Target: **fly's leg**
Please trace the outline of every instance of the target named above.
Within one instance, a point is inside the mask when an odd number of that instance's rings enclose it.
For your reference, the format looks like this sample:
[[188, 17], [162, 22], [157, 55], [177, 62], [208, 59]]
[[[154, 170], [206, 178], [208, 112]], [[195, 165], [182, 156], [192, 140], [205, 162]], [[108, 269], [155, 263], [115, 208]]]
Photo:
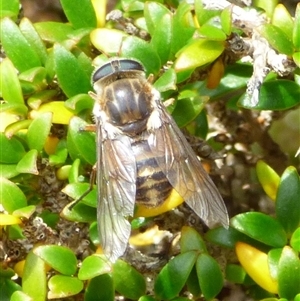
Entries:
[[95, 182], [96, 182], [96, 174], [97, 176], [96, 169], [96, 164], [95, 164], [92, 169], [90, 179], [90, 185], [88, 189], [78, 198], [73, 201], [69, 206], [68, 209], [71, 211], [74, 207], [76, 205], [93, 190]]

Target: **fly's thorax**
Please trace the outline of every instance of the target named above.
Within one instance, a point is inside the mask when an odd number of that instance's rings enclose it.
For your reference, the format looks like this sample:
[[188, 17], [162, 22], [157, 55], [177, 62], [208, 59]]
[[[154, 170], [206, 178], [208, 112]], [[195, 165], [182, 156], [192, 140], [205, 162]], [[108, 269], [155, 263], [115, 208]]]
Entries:
[[152, 98], [151, 90], [147, 81], [143, 78], [123, 78], [111, 83], [103, 89], [102, 97], [99, 98], [101, 108], [105, 113], [109, 122], [120, 129], [125, 133], [130, 135], [139, 133], [145, 130], [147, 121], [153, 109], [151, 103], [151, 96]]

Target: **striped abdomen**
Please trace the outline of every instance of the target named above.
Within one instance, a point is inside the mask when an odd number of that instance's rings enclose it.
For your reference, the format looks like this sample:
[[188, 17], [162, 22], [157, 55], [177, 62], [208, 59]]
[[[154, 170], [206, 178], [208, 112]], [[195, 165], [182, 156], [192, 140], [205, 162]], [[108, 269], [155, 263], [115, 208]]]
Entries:
[[152, 153], [146, 140], [138, 140], [131, 144], [135, 155], [137, 168], [137, 177], [136, 184], [137, 188], [136, 195], [136, 201], [138, 204], [142, 204], [149, 207], [155, 207], [161, 205], [169, 195], [172, 189], [172, 187], [167, 179], [164, 174], [159, 167], [155, 158], [155, 154]]

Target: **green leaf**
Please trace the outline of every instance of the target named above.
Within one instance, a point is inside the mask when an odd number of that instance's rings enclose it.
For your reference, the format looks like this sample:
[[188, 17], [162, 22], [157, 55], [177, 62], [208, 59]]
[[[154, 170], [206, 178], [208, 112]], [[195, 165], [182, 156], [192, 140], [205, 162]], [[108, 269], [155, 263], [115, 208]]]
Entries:
[[185, 253], [178, 255], [169, 261], [163, 268], [158, 275], [155, 282], [154, 287], [155, 294], [161, 299], [165, 300], [166, 299], [171, 299], [177, 296], [185, 284], [192, 269], [196, 261], [197, 256], [197, 252], [193, 251], [190, 251]]
[[48, 293], [48, 298], [50, 299], [65, 298], [69, 296], [77, 295], [84, 287], [83, 282], [76, 278], [68, 276], [60, 275], [55, 275], [49, 279], [48, 284], [50, 290]]
[[[88, 183], [72, 183], [65, 186], [62, 191], [67, 195], [73, 199], [77, 199], [90, 189], [90, 184]], [[94, 189], [86, 195], [82, 200], [82, 203], [95, 208], [97, 207], [97, 191], [98, 190]]]
[[[90, 223], [95, 221], [96, 219], [97, 212], [96, 208], [93, 208], [89, 206], [85, 205], [80, 202], [79, 203], [75, 205], [72, 209], [73, 210], [69, 210], [66, 206], [61, 213], [61, 216], [66, 219], [72, 221], [86, 223]], [[71, 205], [72, 203], [68, 204]]]
[[164, 73], [161, 75], [153, 85], [159, 92], [165, 92], [171, 90], [175, 90], [177, 89], [176, 84], [176, 74], [174, 70], [175, 69], [169, 69]]
[[72, 164], [71, 169], [70, 168], [68, 179], [69, 183], [78, 183], [79, 181], [79, 173], [80, 163], [80, 159], [75, 159]]
[[75, 29], [86, 27], [96, 27], [97, 25], [97, 21], [95, 12], [91, 1], [89, 0], [82, 0], [78, 1], [68, 0], [61, 0], [60, 2], [66, 15], [69, 22], [73, 25]]
[[0, 88], [3, 100], [11, 104], [24, 104], [24, 100], [23, 97], [20, 83], [15, 68], [11, 62], [7, 57], [6, 59], [5, 59], [1, 62], [0, 67], [0, 72], [1, 84]]
[[78, 94], [74, 96], [65, 101], [65, 106], [73, 111], [77, 114], [85, 110], [92, 110], [94, 103], [93, 99], [88, 95], [86, 94]]
[[99, 237], [97, 223], [96, 221], [95, 221], [90, 224], [89, 233], [89, 237], [93, 244], [96, 245], [100, 245], [101, 243]]
[[199, 234], [196, 230], [190, 227], [184, 226], [182, 229], [181, 233], [180, 246], [181, 253], [184, 253], [192, 250], [197, 251], [201, 253], [207, 253], [207, 251], [205, 243]]
[[246, 272], [245, 271], [240, 265], [233, 264], [229, 264], [226, 266], [226, 270], [225, 272], [226, 276], [225, 279], [233, 283], [239, 284], [243, 284], [246, 276]]
[[15, 291], [11, 297], [10, 301], [32, 301], [33, 299], [29, 296], [21, 291], [16, 291], [16, 293]]
[[300, 52], [295, 52], [293, 55], [293, 59], [295, 63], [299, 68], [300, 66]]
[[140, 273], [127, 263], [121, 260], [117, 260], [113, 267], [113, 271], [112, 274], [116, 290], [122, 295], [126, 298], [135, 300], [146, 293], [146, 285], [144, 277]]
[[[65, 163], [67, 159], [68, 155], [68, 151], [66, 147], [59, 147], [61, 143], [59, 143], [57, 148], [56, 149], [55, 153], [50, 155], [49, 158], [49, 164], [52, 166], [60, 166], [60, 165]], [[60, 142], [64, 142], [62, 139]], [[65, 180], [67, 177], [66, 175]]]
[[81, 280], [87, 280], [103, 274], [111, 272], [111, 265], [107, 260], [104, 255], [92, 255], [85, 258], [82, 263], [78, 274], [78, 278]]
[[28, 219], [30, 218], [35, 211], [36, 210], [36, 206], [32, 205], [28, 205], [30, 206], [23, 207], [14, 211], [14, 215], [18, 217], [22, 217]]
[[291, 301], [296, 295], [300, 293], [300, 289], [299, 285], [300, 281], [300, 261], [298, 256], [289, 246], [285, 246], [282, 251], [278, 266], [278, 289], [280, 297], [285, 298]]
[[58, 91], [54, 90], [41, 90], [43, 91], [38, 91], [36, 92], [28, 98], [27, 103], [30, 108], [36, 110], [44, 103], [51, 101], [58, 93]]
[[12, 178], [18, 175], [19, 173], [16, 169], [17, 164], [0, 164], [0, 177], [2, 177], [8, 179]]
[[264, 10], [267, 16], [267, 17], [271, 18], [275, 8], [278, 2], [277, 0], [255, 0], [255, 6]]
[[16, 168], [19, 173], [28, 173], [37, 175], [39, 174], [37, 166], [37, 162], [38, 152], [36, 149], [32, 149], [24, 155], [24, 156], [18, 163]]
[[214, 258], [207, 254], [203, 253], [197, 259], [196, 264], [196, 268], [201, 291], [205, 298], [209, 300], [215, 297], [221, 290], [223, 286], [223, 278], [222, 273], [218, 264]]
[[27, 135], [28, 141], [28, 145], [30, 149], [35, 149], [39, 152], [42, 150], [45, 144], [47, 137], [49, 136], [52, 123], [52, 113], [50, 112], [40, 114], [36, 119], [33, 120], [28, 129]]
[[186, 285], [189, 292], [195, 296], [193, 297], [200, 297], [201, 291], [198, 279], [197, 273], [196, 266], [194, 265], [190, 274], [187, 280]]
[[123, 39], [128, 36], [127, 34], [120, 30], [108, 28], [97, 28], [91, 32], [90, 37], [92, 44], [100, 51], [110, 56], [114, 56], [118, 54], [122, 45]]
[[23, 18], [20, 23], [20, 29], [22, 33], [26, 39], [38, 56], [43, 65], [44, 65], [48, 57], [47, 50], [44, 44], [36, 30], [30, 20], [26, 18]]
[[296, 8], [295, 15], [293, 31], [293, 43], [297, 51], [299, 51], [300, 49], [300, 3], [298, 3]]
[[291, 166], [286, 169], [281, 178], [276, 199], [276, 212], [277, 218], [284, 228], [289, 235], [299, 226], [300, 222], [300, 198], [299, 200], [300, 192], [300, 180], [296, 168]]
[[205, 100], [200, 96], [196, 96], [191, 98], [186, 98], [180, 99], [176, 102], [176, 106], [173, 112], [172, 111], [172, 116], [180, 128], [185, 126], [196, 118], [204, 107], [205, 103]]
[[69, 24], [57, 22], [41, 22], [39, 23], [35, 23], [34, 26], [40, 36], [41, 36], [42, 40], [50, 43], [53, 44], [57, 42], [61, 43], [71, 38], [72, 33], [74, 33], [74, 31], [73, 27]]
[[23, 273], [22, 282], [22, 288], [23, 292], [29, 296], [35, 301], [46, 301], [46, 270], [44, 261], [37, 256], [32, 252], [27, 255], [26, 259]]
[[20, 2], [17, 0], [6, 1], [1, 0], [0, 13], [1, 19], [5, 17], [9, 17], [15, 19], [13, 20], [17, 19], [18, 13], [19, 15], [20, 6]]
[[154, 32], [158, 26], [158, 24], [162, 18], [166, 15], [170, 15], [170, 11], [166, 8], [166, 6], [160, 3], [150, 1], [145, 3], [144, 11], [144, 15], [147, 27], [148, 30], [151, 36], [153, 36]]
[[291, 237], [290, 244], [295, 251], [300, 252], [300, 228], [297, 228], [295, 232], [293, 233]]
[[150, 296], [142, 296], [142, 297], [137, 300], [140, 301], [156, 301], [156, 299], [154, 297]]
[[259, 29], [260, 34], [265, 38], [267, 39], [271, 46], [279, 52], [290, 56], [292, 55], [294, 51], [293, 49], [293, 45], [291, 40], [285, 33], [281, 28], [271, 24], [263, 24]]
[[286, 35], [289, 39], [292, 39], [292, 35], [293, 31], [294, 23], [293, 19], [287, 9], [283, 4], [278, 4], [275, 8], [274, 12], [272, 16], [272, 24], [276, 26], [282, 30]]
[[240, 241], [246, 242], [250, 244], [253, 244], [253, 240], [249, 237], [242, 233], [231, 227], [228, 229], [222, 228], [224, 227], [218, 227], [220, 228], [210, 229], [205, 235], [205, 239], [215, 244], [221, 245], [221, 246], [229, 248], [234, 248], [236, 243]]
[[121, 2], [123, 10], [127, 12], [131, 12], [142, 11], [144, 8], [144, 2], [137, 0], [122, 0]]
[[8, 125], [5, 129], [5, 136], [9, 139], [10, 139], [15, 135], [21, 130], [25, 129], [27, 130], [32, 121], [33, 120], [26, 119], [24, 120], [20, 120], [12, 123]]
[[54, 54], [55, 66], [59, 83], [62, 89], [67, 96], [71, 97], [81, 93], [87, 93], [92, 89], [89, 77], [87, 76], [85, 72], [81, 67], [76, 57], [70, 52], [61, 45], [55, 44], [54, 47]]
[[7, 18], [5, 18], [0, 21], [1, 35], [0, 34], [1, 42], [7, 56], [13, 63], [16, 68], [21, 72], [34, 67], [41, 66], [41, 62], [38, 55], [24, 36], [21, 32], [17, 25], [11, 20]]
[[70, 156], [73, 160], [79, 158], [83, 162], [91, 164], [89, 165], [94, 165], [96, 161], [96, 150], [95, 137], [94, 133], [84, 131], [84, 129], [87, 124], [81, 119], [77, 117], [73, 117], [70, 122], [67, 137], [67, 143]]
[[77, 261], [76, 257], [73, 252], [69, 248], [61, 246], [53, 245], [42, 245], [44, 246], [39, 246], [34, 249], [33, 251], [36, 256], [38, 256], [54, 269], [61, 273], [65, 275], [70, 275], [68, 276], [74, 275], [77, 269]]
[[171, 58], [183, 47], [185, 46], [192, 37], [195, 31], [195, 27], [193, 19], [191, 12], [191, 7], [188, 3], [184, 2], [181, 2], [178, 7], [173, 17], [173, 32], [171, 44]]
[[60, 221], [60, 217], [58, 213], [53, 213], [47, 210], [45, 210], [38, 216], [42, 218], [44, 223], [46, 223], [48, 227], [54, 228], [57, 227], [58, 222]]
[[153, 33], [151, 41], [151, 44], [158, 54], [160, 58], [161, 62], [161, 64], [165, 64], [168, 60], [170, 57], [171, 45], [172, 35], [172, 31], [173, 19], [170, 13], [162, 16], [162, 17], [158, 22]]
[[259, 181], [267, 195], [273, 200], [277, 199], [276, 198], [278, 188], [280, 180], [279, 176], [271, 167], [261, 160], [260, 159], [257, 163], [256, 167], [256, 171]]
[[22, 143], [15, 137], [10, 138], [9, 140], [4, 134], [5, 133], [0, 133], [0, 143], [1, 147], [0, 158], [0, 162], [6, 164], [11, 164], [18, 163], [19, 161], [25, 154], [26, 153]]
[[221, 17], [220, 15], [222, 28], [224, 32], [228, 37], [231, 34], [232, 30], [232, 6], [227, 6], [221, 13]]
[[225, 41], [226, 39], [226, 35], [222, 29], [218, 28], [215, 26], [208, 24], [204, 24], [204, 25], [200, 27], [198, 31], [200, 34], [201, 35], [209, 39], [210, 40], [221, 41]]
[[4, 178], [0, 178], [0, 202], [6, 211], [11, 214], [12, 213], [16, 210], [23, 207], [27, 206], [27, 200], [24, 194], [20, 188], [14, 183]]
[[115, 300], [115, 296], [114, 292], [115, 290], [113, 280], [110, 274], [104, 274], [94, 278], [89, 281], [85, 291], [85, 296], [84, 300], [87, 301], [113, 301]]
[[231, 220], [231, 226], [250, 237], [267, 245], [275, 247], [283, 247], [287, 242], [287, 236], [281, 224], [275, 219], [269, 216], [259, 212], [249, 212], [241, 214], [234, 216]]
[[47, 72], [45, 68], [43, 67], [36, 67], [25, 71], [19, 75], [19, 77], [22, 89], [24, 95], [30, 95], [37, 92], [43, 90], [41, 89], [46, 89], [47, 85], [46, 80]]
[[[161, 64], [160, 59], [157, 53], [153, 48], [152, 45], [141, 39], [137, 37], [133, 36], [129, 36], [123, 40], [121, 51], [121, 55], [124, 57], [134, 58], [141, 62], [145, 68], [147, 75], [152, 74], [157, 74], [160, 68]], [[151, 60], [148, 59], [151, 58]]]
[[177, 58], [174, 67], [176, 72], [190, 69], [194, 69], [196, 68], [212, 62], [221, 55], [224, 49], [223, 43], [218, 41], [213, 41], [202, 39], [197, 39], [190, 44], [185, 47], [177, 54]]
[[211, 10], [205, 9], [202, 2], [204, 1], [200, 0], [195, 0], [195, 12], [199, 25], [201, 26], [206, 23], [211, 19], [219, 15], [219, 11], [215, 10]]
[[268, 264], [270, 272], [270, 274], [271, 278], [277, 280], [278, 278], [278, 266], [279, 260], [281, 256], [283, 248], [278, 248], [280, 249], [271, 249], [268, 253]]
[[280, 110], [285, 110], [293, 107], [299, 104], [300, 102], [299, 96], [300, 92], [300, 86], [293, 81], [285, 80], [271, 80], [263, 83], [260, 89], [259, 97], [259, 101], [255, 106], [249, 102], [249, 95], [245, 94], [239, 99], [238, 104], [243, 107], [250, 109], [263, 110], [273, 110], [271, 111]]

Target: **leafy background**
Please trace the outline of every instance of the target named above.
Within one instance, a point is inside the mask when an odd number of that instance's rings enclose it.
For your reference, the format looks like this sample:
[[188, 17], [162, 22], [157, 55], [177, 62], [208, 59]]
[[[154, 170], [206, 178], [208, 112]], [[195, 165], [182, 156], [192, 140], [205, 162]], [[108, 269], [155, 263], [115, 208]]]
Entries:
[[[255, 1], [253, 6], [265, 12], [269, 20], [259, 28], [252, 27], [252, 20], [245, 22], [244, 32], [234, 21], [231, 7], [216, 11], [205, 8], [201, 0], [190, 3], [174, 1], [149, 2], [126, 0], [114, 3], [97, 0], [46, 2], [44, 7], [33, 1], [23, 1], [24, 11], [20, 11], [20, 2], [1, 0], [1, 106], [0, 197], [2, 206], [0, 215], [1, 237], [0, 296], [2, 300], [175, 300], [300, 300], [300, 258], [300, 208], [299, 153], [299, 117], [300, 7], [279, 4], [275, 1]], [[154, 86], [162, 93], [163, 99], [175, 98], [170, 110], [179, 126], [192, 135], [206, 140], [207, 144], [190, 137], [190, 143], [199, 145], [201, 155], [208, 148], [208, 158], [202, 161], [222, 194], [231, 218], [229, 230], [219, 228], [208, 230], [184, 204], [176, 209], [154, 217], [144, 218], [148, 213], [144, 210], [132, 220], [133, 235], [130, 242], [139, 252], [129, 249], [126, 255], [112, 266], [102, 255], [96, 228], [96, 194], [94, 190], [69, 212], [65, 207], [89, 188], [89, 176], [96, 159], [95, 133], [82, 131], [85, 125], [92, 123], [91, 112], [94, 103], [87, 93], [92, 90], [90, 78], [95, 67], [107, 60], [108, 55], [136, 58], [143, 63], [148, 74], [154, 74]], [[246, 94], [247, 84], [255, 74], [253, 63], [242, 60], [246, 53], [238, 54], [228, 45], [233, 33], [247, 41], [255, 32], [264, 37], [273, 50], [287, 58], [284, 75], [271, 69], [262, 83], [257, 103]], [[109, 21], [104, 17], [116, 7], [121, 11], [110, 14]], [[214, 161], [215, 151], [219, 153], [218, 160]]]

